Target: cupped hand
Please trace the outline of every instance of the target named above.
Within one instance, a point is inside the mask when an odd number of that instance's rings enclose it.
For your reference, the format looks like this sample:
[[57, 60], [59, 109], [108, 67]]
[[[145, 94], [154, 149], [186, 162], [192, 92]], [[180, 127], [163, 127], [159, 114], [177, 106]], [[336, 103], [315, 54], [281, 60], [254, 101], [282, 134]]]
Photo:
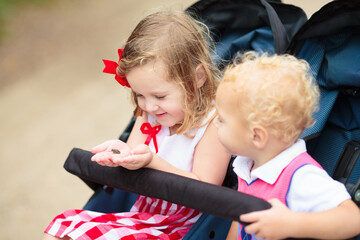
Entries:
[[134, 170], [145, 167], [150, 164], [154, 156], [154, 154], [147, 145], [143, 144], [140, 144], [131, 150], [130, 154], [124, 157], [120, 155], [113, 155], [112, 158], [113, 163], [121, 165], [121, 166], [130, 170]]
[[96, 162], [101, 165], [105, 166], [114, 167], [120, 166], [118, 162], [114, 162], [113, 159], [116, 155], [116, 159], [123, 158], [129, 155], [131, 150], [131, 148], [125, 143], [119, 140], [110, 140], [96, 146], [91, 149], [91, 152], [96, 154], [92, 156], [91, 160]]
[[114, 140], [110, 140], [103, 142], [103, 143], [96, 146], [91, 149], [91, 152], [95, 154], [102, 152], [112, 152], [112, 149], [125, 150], [130, 149], [130, 148], [126, 143], [121, 141], [122, 140], [115, 139]]

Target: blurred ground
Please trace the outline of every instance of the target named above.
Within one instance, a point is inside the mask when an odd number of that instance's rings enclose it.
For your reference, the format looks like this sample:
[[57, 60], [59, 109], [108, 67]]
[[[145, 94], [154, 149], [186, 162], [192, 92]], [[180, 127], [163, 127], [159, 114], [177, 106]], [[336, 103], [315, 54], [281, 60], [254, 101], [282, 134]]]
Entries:
[[[7, 23], [9, 34], [0, 47], [0, 172], [0, 187], [2, 192], [0, 200], [0, 239], [8, 240], [31, 239], [40, 239], [46, 226], [56, 214], [63, 210], [71, 208], [81, 208], [92, 194], [91, 190], [76, 177], [66, 172], [62, 166], [70, 150], [74, 147], [87, 149], [110, 138], [117, 138], [130, 119], [132, 107], [126, 90], [118, 85], [110, 75], [102, 74], [103, 65], [101, 58], [117, 60], [117, 48], [121, 47], [126, 38], [137, 22], [155, 8], [164, 6], [183, 10], [195, 0], [153, 0], [149, 1], [131, 0], [79, 0], [77, 1], [59, 1], [49, 7], [19, 9]], [[302, 7], [309, 16], [329, 1], [283, 1]]]

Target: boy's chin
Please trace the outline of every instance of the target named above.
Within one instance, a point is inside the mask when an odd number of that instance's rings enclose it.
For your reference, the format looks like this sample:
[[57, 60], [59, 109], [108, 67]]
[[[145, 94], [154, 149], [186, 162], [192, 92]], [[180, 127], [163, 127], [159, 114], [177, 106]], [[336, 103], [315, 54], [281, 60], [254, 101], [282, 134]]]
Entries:
[[231, 155], [238, 155], [236, 154], [232, 151], [226, 148], [225, 147], [225, 151]]
[[223, 145], [223, 146], [225, 150], [225, 152], [229, 153], [231, 155], [240, 155], [235, 152], [237, 151], [234, 151], [234, 150], [227, 147]]

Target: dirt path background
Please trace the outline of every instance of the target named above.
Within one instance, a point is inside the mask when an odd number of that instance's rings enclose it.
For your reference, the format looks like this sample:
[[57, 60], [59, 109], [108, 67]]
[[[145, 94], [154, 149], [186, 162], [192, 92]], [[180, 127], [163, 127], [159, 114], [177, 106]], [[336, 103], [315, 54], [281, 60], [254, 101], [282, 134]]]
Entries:
[[[131, 106], [127, 91], [116, 83], [110, 75], [102, 74], [103, 65], [101, 58], [117, 60], [117, 49], [121, 46], [136, 23], [156, 7], [169, 7], [182, 10], [195, 1], [191, 0], [153, 0], [149, 1], [131, 0], [80, 0], [78, 1], [60, 1], [43, 8], [28, 8], [20, 10], [8, 23], [9, 35], [0, 46], [0, 186], [1, 190], [0, 205], [0, 239], [8, 240], [31, 239], [41, 239], [42, 232], [53, 216], [66, 209], [73, 208], [82, 208], [93, 192], [76, 177], [66, 172], [62, 166], [67, 155], [74, 146], [87, 149], [110, 138], [117, 138], [131, 118]], [[293, 3], [303, 8], [309, 16], [328, 1], [283, 1]]]

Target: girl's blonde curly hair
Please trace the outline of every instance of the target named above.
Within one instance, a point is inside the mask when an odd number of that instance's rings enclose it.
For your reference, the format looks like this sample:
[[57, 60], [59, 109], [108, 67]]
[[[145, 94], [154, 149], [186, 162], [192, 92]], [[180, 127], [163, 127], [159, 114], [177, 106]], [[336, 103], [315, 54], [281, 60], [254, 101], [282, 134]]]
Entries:
[[[135, 68], [141, 65], [157, 59], [161, 59], [166, 67], [167, 74], [170, 81], [175, 81], [183, 89], [185, 96], [185, 118], [176, 132], [178, 134], [183, 134], [192, 128], [196, 128], [201, 126], [203, 120], [214, 106], [213, 102], [215, 98], [216, 90], [220, 76], [219, 71], [212, 61], [210, 51], [210, 39], [209, 31], [205, 25], [198, 22], [184, 12], [165, 11], [161, 11], [149, 15], [139, 22], [128, 39], [125, 45], [123, 54], [117, 70], [118, 75], [125, 75]], [[202, 87], [198, 88], [196, 82], [196, 68], [200, 65], [204, 68], [206, 75], [206, 80]], [[137, 103], [137, 98], [133, 92], [132, 97], [136, 105], [134, 112], [134, 116], [140, 116], [142, 112]]]
[[298, 59], [290, 55], [278, 55], [268, 56], [267, 54], [261, 55], [255, 52], [248, 52], [243, 55], [241, 60], [228, 68], [224, 74], [223, 81], [232, 85], [232, 89], [235, 93], [237, 108], [242, 110], [240, 114], [247, 114], [246, 118], [249, 124], [255, 125], [259, 124], [267, 128], [274, 136], [287, 142], [296, 140], [306, 128], [314, 124], [315, 120], [312, 117], [313, 112], [318, 109], [319, 89], [311, 74], [309, 65], [306, 61]]

